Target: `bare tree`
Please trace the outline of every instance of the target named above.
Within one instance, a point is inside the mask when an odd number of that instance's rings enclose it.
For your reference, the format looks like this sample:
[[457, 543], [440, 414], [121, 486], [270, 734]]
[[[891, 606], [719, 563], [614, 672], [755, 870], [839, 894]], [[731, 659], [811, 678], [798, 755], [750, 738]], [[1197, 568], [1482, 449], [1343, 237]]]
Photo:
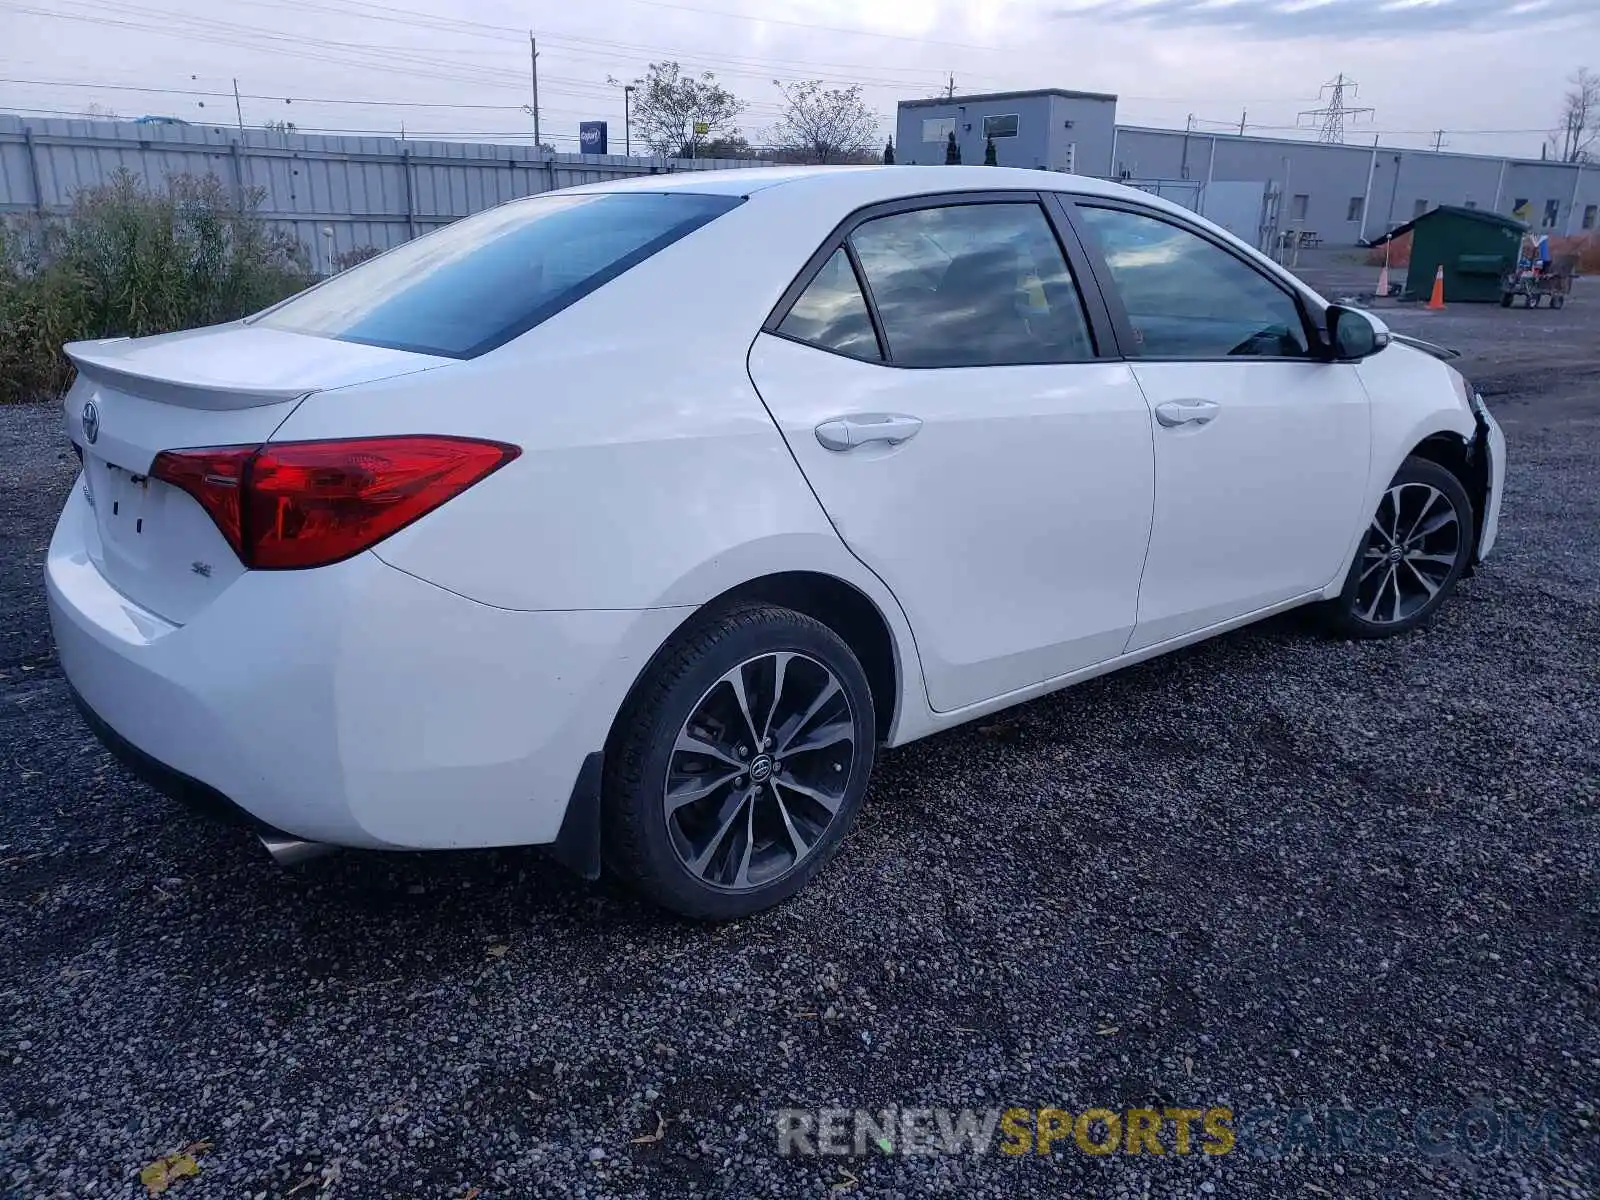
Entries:
[[118, 119], [116, 112], [108, 106], [96, 102], [92, 102], [83, 109], [83, 116], [98, 120], [113, 120]]
[[1600, 142], [1600, 74], [1581, 68], [1568, 79], [1572, 87], [1563, 96], [1559, 125], [1548, 144], [1551, 152], [1560, 162], [1573, 163], [1591, 162], [1594, 158], [1596, 145]]
[[785, 111], [777, 124], [770, 132], [769, 139], [775, 148], [804, 155], [804, 161], [825, 164], [845, 156], [858, 154], [875, 144], [878, 122], [861, 97], [862, 88], [858, 84], [842, 89], [826, 89], [820, 80], [789, 82], [773, 81], [785, 99]]
[[[634, 132], [654, 154], [685, 158], [695, 158], [710, 139], [731, 139], [739, 134], [734, 122], [747, 105], [716, 82], [714, 74], [708, 71], [697, 77], [684, 73], [676, 61], [649, 64], [645, 77], [634, 80], [631, 120]], [[619, 85], [620, 81], [610, 77], [610, 84]]]

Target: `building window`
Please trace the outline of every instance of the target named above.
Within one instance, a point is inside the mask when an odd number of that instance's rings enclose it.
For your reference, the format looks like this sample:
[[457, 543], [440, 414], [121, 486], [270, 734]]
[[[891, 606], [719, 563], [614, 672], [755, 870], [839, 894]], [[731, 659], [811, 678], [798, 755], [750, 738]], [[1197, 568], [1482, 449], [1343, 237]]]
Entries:
[[1546, 200], [1543, 218], [1542, 227], [1549, 229], [1556, 228], [1559, 216], [1559, 199]]
[[994, 138], [1016, 137], [1018, 133], [1018, 115], [1013, 113], [1008, 115], [987, 116], [983, 120], [983, 131], [985, 139]]
[[1350, 199], [1347, 210], [1347, 220], [1353, 222], [1363, 221], [1365, 198], [1361, 196], [1357, 196]]
[[1428, 211], [1429, 203], [1426, 199], [1419, 199], [1414, 203], [1413, 214], [1413, 219], [1421, 217]]
[[1291, 207], [1291, 222], [1304, 222], [1307, 217], [1309, 198], [1308, 194], [1296, 194], [1292, 196]]
[[925, 119], [922, 123], [922, 141], [926, 143], [945, 143], [950, 135], [955, 132], [956, 124], [956, 118], [943, 118]]
[[1600, 217], [1600, 205], [1589, 205], [1585, 208], [1582, 220], [1582, 228], [1587, 229], [1592, 229], [1596, 227], [1597, 221], [1597, 217]]

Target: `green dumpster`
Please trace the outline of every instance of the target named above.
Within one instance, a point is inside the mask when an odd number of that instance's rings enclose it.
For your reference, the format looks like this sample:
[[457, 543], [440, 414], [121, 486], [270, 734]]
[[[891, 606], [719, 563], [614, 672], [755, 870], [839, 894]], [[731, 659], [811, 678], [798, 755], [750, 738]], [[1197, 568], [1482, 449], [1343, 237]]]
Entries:
[[1424, 301], [1430, 298], [1436, 271], [1443, 266], [1445, 302], [1499, 302], [1502, 276], [1516, 265], [1527, 226], [1511, 218], [1487, 211], [1453, 206], [1438, 206], [1371, 243], [1377, 247], [1408, 232], [1412, 235], [1412, 247], [1404, 291], [1405, 298]]

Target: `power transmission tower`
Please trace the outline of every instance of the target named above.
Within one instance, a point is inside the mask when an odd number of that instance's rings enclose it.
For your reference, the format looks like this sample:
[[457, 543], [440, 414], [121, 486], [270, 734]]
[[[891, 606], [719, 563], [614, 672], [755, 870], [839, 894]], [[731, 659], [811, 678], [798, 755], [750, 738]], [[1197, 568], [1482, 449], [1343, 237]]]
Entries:
[[1324, 107], [1301, 111], [1300, 118], [1318, 118], [1320, 123], [1319, 142], [1343, 144], [1346, 120], [1369, 116], [1375, 112], [1374, 108], [1350, 106], [1346, 98], [1355, 99], [1357, 92], [1357, 82], [1341, 74], [1335, 80], [1323, 85], [1319, 93], [1327, 99]]

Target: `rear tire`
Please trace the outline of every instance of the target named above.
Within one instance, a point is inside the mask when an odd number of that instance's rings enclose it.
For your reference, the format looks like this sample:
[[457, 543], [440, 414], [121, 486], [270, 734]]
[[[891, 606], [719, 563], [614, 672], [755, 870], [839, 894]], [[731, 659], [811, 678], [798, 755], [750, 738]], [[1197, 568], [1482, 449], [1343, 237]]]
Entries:
[[1344, 637], [1368, 639], [1407, 633], [1428, 623], [1454, 590], [1474, 551], [1474, 517], [1471, 501], [1458, 477], [1432, 460], [1411, 456], [1404, 461], [1369, 521], [1339, 597], [1320, 606], [1323, 619], [1332, 632]]
[[809, 616], [773, 605], [745, 604], [698, 619], [663, 650], [622, 710], [607, 752], [603, 784], [603, 844], [606, 861], [645, 897], [678, 914], [695, 919], [724, 920], [749, 916], [796, 894], [833, 855], [859, 810], [874, 763], [877, 730], [871, 689], [856, 655], [835, 632]]

